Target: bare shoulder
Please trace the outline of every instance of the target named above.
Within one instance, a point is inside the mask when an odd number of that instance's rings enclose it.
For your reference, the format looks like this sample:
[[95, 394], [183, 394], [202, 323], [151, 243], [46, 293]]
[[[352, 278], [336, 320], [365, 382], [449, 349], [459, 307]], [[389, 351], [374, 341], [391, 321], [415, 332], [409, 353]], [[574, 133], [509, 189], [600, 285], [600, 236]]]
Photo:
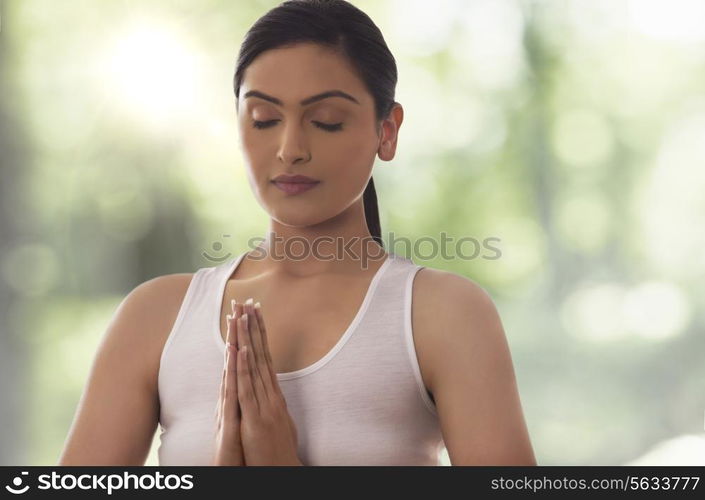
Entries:
[[441, 364], [447, 350], [452, 349], [455, 342], [463, 342], [462, 336], [486, 337], [501, 330], [498, 312], [490, 295], [483, 287], [473, 280], [457, 273], [429, 267], [423, 267], [414, 279], [412, 303], [412, 322], [418, 357], [428, 387], [433, 393], [436, 380], [437, 368]]
[[172, 328], [192, 278], [193, 273], [179, 273], [154, 277], [137, 285], [122, 299], [111, 319], [103, 339], [104, 346], [128, 367], [141, 379], [144, 387], [156, 397], [157, 379], [161, 354], [167, 338]]
[[414, 294], [420, 298], [420, 307], [431, 300], [436, 306], [445, 303], [450, 304], [460, 302], [464, 303], [468, 300], [481, 303], [493, 302], [490, 295], [483, 287], [473, 280], [465, 276], [449, 271], [424, 266], [418, 273], [415, 279]]
[[537, 465], [535, 459], [521, 405], [510, 349], [498, 311], [489, 293], [472, 279], [451, 272], [428, 268], [418, 271], [418, 281], [413, 288], [412, 319], [419, 360], [427, 386], [432, 392], [438, 413], [446, 446], [452, 465]]
[[133, 289], [123, 301], [123, 303], [134, 302], [133, 312], [149, 316], [141, 319], [149, 319], [152, 326], [167, 325], [174, 320], [184, 298], [193, 277], [193, 273], [175, 273], [156, 277], [142, 283]]
[[113, 320], [129, 322], [132, 328], [121, 329], [121, 331], [132, 332], [136, 335], [136, 339], [149, 355], [149, 382], [156, 389], [157, 376], [162, 349], [173, 326], [186, 293], [193, 277], [193, 273], [176, 273], [156, 277], [148, 280], [135, 287], [122, 301]]

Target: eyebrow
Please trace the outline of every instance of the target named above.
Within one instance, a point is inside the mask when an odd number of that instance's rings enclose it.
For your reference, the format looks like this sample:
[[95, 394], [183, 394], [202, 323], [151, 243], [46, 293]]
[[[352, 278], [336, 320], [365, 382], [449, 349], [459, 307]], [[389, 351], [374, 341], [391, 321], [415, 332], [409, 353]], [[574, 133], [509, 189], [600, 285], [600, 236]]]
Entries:
[[[300, 101], [300, 106], [305, 106], [324, 99], [332, 97], [340, 97], [351, 101], [359, 105], [359, 101], [349, 94], [340, 90], [329, 90], [306, 98]], [[280, 106], [283, 106], [283, 102], [279, 99], [256, 90], [251, 90], [246, 92], [243, 98], [244, 99], [251, 97], [257, 97], [268, 101]]]

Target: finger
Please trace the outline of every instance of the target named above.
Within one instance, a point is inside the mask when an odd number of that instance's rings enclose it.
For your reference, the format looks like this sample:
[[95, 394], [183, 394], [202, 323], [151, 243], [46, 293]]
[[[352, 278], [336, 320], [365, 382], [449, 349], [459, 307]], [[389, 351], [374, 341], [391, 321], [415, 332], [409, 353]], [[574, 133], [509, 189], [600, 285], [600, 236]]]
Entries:
[[[231, 299], [231, 316], [236, 319], [239, 315], [239, 305], [235, 299]], [[235, 344], [237, 350], [237, 341], [236, 328], [237, 324], [236, 321], [233, 325], [232, 334], [232, 339], [229, 341]]]
[[264, 361], [264, 354], [262, 340], [257, 318], [254, 309], [254, 304], [252, 303], [252, 299], [248, 299], [245, 305], [248, 316], [248, 320], [253, 348], [253, 357], [258, 367], [263, 366], [261, 363]]
[[263, 352], [267, 361], [270, 373], [270, 377], [273, 383], [277, 381], [276, 373], [274, 369], [271, 354], [269, 349], [267, 333], [266, 327], [264, 321], [260, 303], [258, 301], [255, 305], [255, 314], [257, 318], [257, 321], [262, 340], [263, 348]]
[[272, 385], [269, 379], [269, 371], [265, 364], [264, 357], [262, 351], [262, 344], [252, 299], [250, 297], [245, 305], [252, 349], [250, 356], [251, 361], [250, 370], [253, 380], [253, 386], [258, 395], [258, 400], [262, 401], [269, 396], [270, 389]]
[[[232, 327], [231, 330], [231, 349], [230, 353], [231, 361], [231, 368], [229, 372], [231, 375], [231, 379], [233, 390], [233, 395], [234, 407], [232, 409], [239, 422], [240, 410], [237, 397], [237, 380], [236, 382], [238, 352], [237, 341], [237, 314], [241, 314], [241, 309], [236, 308], [235, 316], [232, 317], [231, 322]], [[235, 306], [238, 304], [234, 303], [232, 304]]]
[[219, 393], [219, 399], [217, 407], [217, 420], [219, 423], [222, 417], [223, 402], [225, 395], [225, 380], [227, 371], [228, 359], [228, 353], [227, 344], [231, 341], [232, 321], [232, 314], [226, 314], [226, 341], [223, 360], [224, 360]]
[[255, 356], [254, 349], [251, 350], [248, 345], [247, 354], [247, 358], [252, 388], [255, 394], [260, 407], [268, 401], [272, 399], [272, 395], [271, 384], [266, 385], [263, 379], [262, 372], [266, 370], [266, 367], [259, 367]]
[[237, 321], [236, 334], [237, 332], [238, 351], [242, 350], [243, 346], [250, 346], [249, 337], [247, 333], [247, 316], [245, 313], [244, 308], [241, 312], [242, 314], [238, 317]]
[[223, 374], [225, 380], [222, 397], [223, 401], [221, 404], [223, 415], [223, 419], [227, 422], [233, 422], [232, 402], [234, 401], [237, 409], [237, 397], [232, 393], [237, 391], [237, 386], [232, 379], [234, 371], [234, 367], [237, 360], [237, 356], [233, 356], [233, 352], [236, 352], [233, 346], [233, 340], [235, 336], [234, 332], [235, 328], [235, 319], [232, 315], [228, 314], [228, 321], [227, 340], [225, 344], [225, 364]]
[[[227, 344], [232, 342], [231, 338], [232, 332], [232, 321], [233, 315], [231, 314], [227, 314], [226, 317], [226, 346], [227, 348]], [[227, 353], [227, 349], [226, 352]], [[227, 354], [226, 355], [227, 358]]]
[[237, 352], [234, 344], [228, 346], [229, 353], [228, 358], [229, 360], [226, 375], [226, 386], [224, 406], [224, 416], [223, 414], [224, 425], [232, 426], [235, 430], [239, 429], [238, 400], [238, 392], [236, 375], [237, 359]]
[[269, 347], [267, 332], [260, 303], [257, 302], [254, 309], [263, 344], [263, 351], [267, 360], [267, 368], [269, 372], [270, 394], [276, 394], [283, 398], [284, 397], [280, 387], [272, 359], [271, 353]]
[[247, 344], [250, 348], [250, 355], [255, 356], [255, 345], [253, 345], [252, 323], [252, 319], [250, 311], [252, 307], [251, 300], [253, 299], [248, 299], [243, 308], [243, 314], [245, 321], [245, 335], [247, 338]]
[[252, 340], [256, 353], [253, 351], [253, 363], [257, 368], [257, 376], [264, 389], [267, 398], [271, 398], [276, 389], [273, 382], [272, 377], [273, 370], [269, 364], [264, 350], [265, 346], [254, 305], [250, 303], [249, 307], [250, 311], [251, 325], [250, 329], [252, 336]]
[[238, 352], [237, 375], [238, 395], [244, 419], [253, 418], [258, 418], [259, 413], [259, 409], [256, 397], [252, 388], [251, 379], [249, 372], [247, 355], [248, 347], [244, 346]]
[[220, 398], [218, 408], [218, 421], [220, 422], [223, 416], [224, 405], [226, 398], [227, 382], [227, 378], [230, 361], [229, 362], [230, 354], [229, 345], [232, 341], [233, 337], [233, 327], [234, 319], [232, 315], [228, 314], [226, 317], [227, 321], [226, 322], [227, 329], [226, 338], [226, 342], [224, 354], [224, 364], [221, 382]]
[[257, 402], [257, 408], [261, 409], [266, 397], [263, 385], [262, 387], [261, 382], [255, 371], [254, 354], [250, 346], [248, 346], [243, 354], [243, 358], [245, 359], [246, 367], [246, 372], [248, 375], [248, 387], [254, 396], [254, 398]]
[[[234, 341], [238, 352], [242, 344], [240, 340], [241, 336], [238, 329], [239, 322], [235, 320], [234, 327]], [[235, 306], [236, 310], [236, 320], [243, 316], [243, 304], [237, 302]]]

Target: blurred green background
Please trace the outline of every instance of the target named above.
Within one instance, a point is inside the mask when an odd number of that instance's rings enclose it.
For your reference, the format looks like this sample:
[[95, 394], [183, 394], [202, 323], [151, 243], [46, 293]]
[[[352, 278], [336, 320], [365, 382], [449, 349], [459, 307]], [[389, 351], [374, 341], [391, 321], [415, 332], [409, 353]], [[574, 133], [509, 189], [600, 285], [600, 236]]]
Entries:
[[[510, 345], [527, 424], [539, 465], [705, 464], [705, 280], [705, 196], [705, 1], [685, 1], [353, 0], [379, 25], [399, 65], [397, 100], [406, 108], [396, 158], [374, 167], [384, 236], [409, 237], [499, 238], [500, 259], [413, 258], [416, 263], [464, 274], [488, 290], [497, 304]], [[0, 464], [53, 465], [58, 460], [100, 338], [121, 299], [137, 285], [156, 276], [215, 265], [202, 254], [235, 254], [247, 249], [247, 239], [265, 234], [268, 218], [249, 189], [238, 145], [232, 82], [235, 59], [245, 30], [276, 1], [9, 0], [0, 3], [0, 451]], [[156, 465], [157, 433], [148, 465]]]

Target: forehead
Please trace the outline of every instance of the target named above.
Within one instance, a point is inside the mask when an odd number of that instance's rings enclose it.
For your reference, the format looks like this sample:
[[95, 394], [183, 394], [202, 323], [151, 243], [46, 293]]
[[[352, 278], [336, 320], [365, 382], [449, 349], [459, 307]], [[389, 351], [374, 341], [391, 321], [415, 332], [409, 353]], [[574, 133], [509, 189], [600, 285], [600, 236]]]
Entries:
[[308, 43], [303, 43], [293, 46], [267, 50], [258, 56], [245, 70], [240, 90], [240, 97], [252, 88], [283, 100], [285, 106], [298, 106], [299, 101], [316, 93], [334, 89], [338, 89], [353, 95], [363, 106], [372, 104], [372, 98], [368, 93], [362, 81], [344, 56], [320, 45]]

